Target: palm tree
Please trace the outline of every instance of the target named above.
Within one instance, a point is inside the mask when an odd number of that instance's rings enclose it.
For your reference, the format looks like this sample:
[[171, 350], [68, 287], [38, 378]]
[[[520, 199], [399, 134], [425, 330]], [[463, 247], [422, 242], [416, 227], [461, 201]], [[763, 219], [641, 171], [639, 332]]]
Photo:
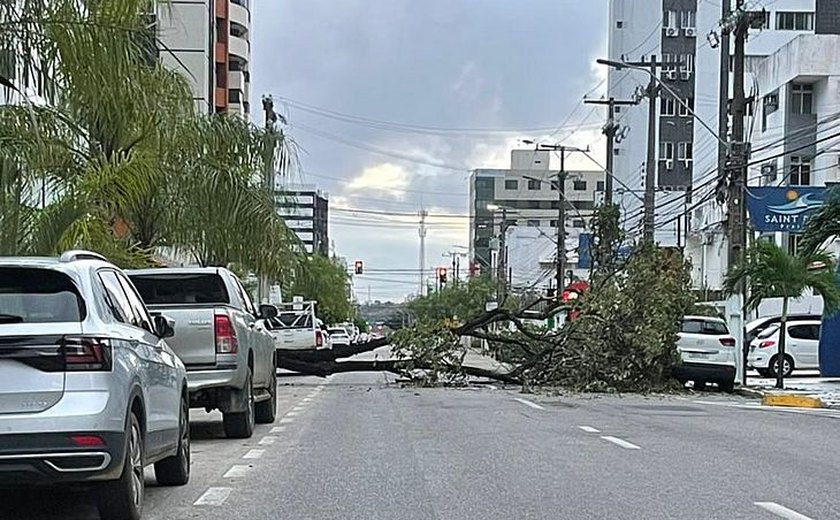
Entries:
[[777, 363], [775, 371], [777, 375], [776, 388], [783, 388], [786, 327], [789, 299], [800, 297], [807, 288], [822, 296], [826, 307], [831, 308], [840, 306], [840, 290], [835, 284], [832, 269], [835, 261], [830, 254], [822, 250], [790, 254], [773, 242], [759, 239], [747, 252], [743, 262], [730, 268], [725, 277], [725, 290], [732, 295], [742, 283], [748, 284], [748, 296], [745, 304], [746, 308], [752, 310], [758, 307], [762, 300], [769, 298], [782, 298], [782, 310], [780, 322], [780, 336], [777, 355], [771, 363]]
[[[291, 234], [274, 210], [274, 196], [264, 188], [261, 173], [267, 168], [265, 146], [275, 147], [280, 161], [274, 165], [281, 175], [292, 167], [293, 147], [289, 139], [268, 140], [265, 131], [230, 117], [197, 115], [186, 79], [149, 57], [149, 37], [156, 29], [148, 23], [149, 0], [112, 0], [95, 2], [72, 0], [19, 0], [0, 3], [0, 70], [9, 104], [0, 104], [0, 254], [54, 254], [66, 248], [81, 247], [100, 251], [120, 266], [148, 265], [163, 247], [178, 251], [205, 265], [236, 264], [246, 270], [280, 278], [295, 265]], [[21, 92], [35, 89], [44, 102], [28, 107]]]

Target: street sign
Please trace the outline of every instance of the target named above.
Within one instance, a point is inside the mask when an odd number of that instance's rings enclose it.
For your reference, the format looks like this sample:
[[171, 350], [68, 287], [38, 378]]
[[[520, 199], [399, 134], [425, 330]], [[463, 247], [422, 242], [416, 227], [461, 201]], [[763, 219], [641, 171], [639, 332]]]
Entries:
[[749, 187], [747, 194], [747, 201], [751, 224], [756, 231], [765, 232], [786, 232], [799, 233], [803, 231], [808, 218], [812, 213], [822, 205], [826, 191], [826, 187], [795, 186], [797, 187]]

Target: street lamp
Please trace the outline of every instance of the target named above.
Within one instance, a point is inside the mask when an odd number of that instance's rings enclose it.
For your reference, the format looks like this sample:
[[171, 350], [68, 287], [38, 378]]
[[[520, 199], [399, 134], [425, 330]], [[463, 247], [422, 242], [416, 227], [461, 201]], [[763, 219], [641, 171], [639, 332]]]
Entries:
[[624, 68], [632, 69], [642, 71], [646, 73], [664, 90], [670, 94], [679, 105], [686, 109], [689, 114], [695, 119], [718, 141], [729, 149], [729, 143], [723, 139], [701, 118], [696, 113], [680, 96], [680, 95], [658, 77], [654, 71], [647, 67], [633, 63], [629, 63], [625, 61], [619, 61], [604, 59], [596, 59], [597, 64], [605, 65], [620, 70]]

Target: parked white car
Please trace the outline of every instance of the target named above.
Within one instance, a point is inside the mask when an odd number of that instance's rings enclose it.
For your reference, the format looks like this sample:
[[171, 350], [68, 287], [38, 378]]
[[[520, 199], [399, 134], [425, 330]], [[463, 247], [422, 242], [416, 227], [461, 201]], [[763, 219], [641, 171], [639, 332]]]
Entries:
[[673, 372], [674, 377], [681, 382], [693, 381], [695, 390], [704, 388], [707, 382], [715, 382], [723, 391], [730, 392], [734, 389], [736, 358], [736, 340], [729, 332], [725, 321], [719, 318], [700, 316], [686, 316], [683, 320], [678, 337], [677, 346], [682, 362]]
[[[789, 376], [794, 369], [815, 369], [819, 367], [819, 346], [820, 320], [798, 320], [786, 323], [785, 358], [782, 366], [783, 376]], [[780, 336], [780, 324], [774, 324], [756, 337], [751, 344], [748, 359], [748, 365], [756, 370], [764, 377], [776, 376], [779, 368], [778, 347]]]
[[345, 329], [341, 328], [329, 328], [328, 331], [331, 345], [334, 347], [338, 345], [351, 345], [351, 338]]

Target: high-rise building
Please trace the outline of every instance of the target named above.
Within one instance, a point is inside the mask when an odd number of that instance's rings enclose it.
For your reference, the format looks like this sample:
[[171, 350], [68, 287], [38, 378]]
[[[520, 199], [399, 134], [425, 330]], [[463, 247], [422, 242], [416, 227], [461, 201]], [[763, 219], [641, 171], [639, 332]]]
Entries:
[[[559, 207], [561, 198], [555, 182], [559, 172], [550, 168], [551, 151], [542, 150], [512, 150], [510, 169], [476, 169], [471, 174], [469, 191], [470, 223], [470, 260], [486, 273], [495, 266], [499, 252], [494, 250], [503, 232], [510, 242], [506, 248], [507, 265], [513, 269], [516, 280], [524, 284], [537, 272], [543, 267], [556, 261], [556, 241]], [[604, 171], [567, 171], [565, 186], [565, 213], [566, 247], [569, 269], [574, 271], [578, 236], [587, 229], [597, 199], [604, 193]], [[520, 258], [519, 253], [529, 256]]]
[[329, 201], [328, 194], [319, 190], [313, 185], [289, 185], [277, 191], [277, 204], [278, 212], [283, 218], [286, 224], [296, 235], [302, 244], [305, 252], [310, 254], [315, 253], [328, 256], [330, 252], [330, 247], [328, 231], [328, 213]]
[[250, 0], [172, 0], [157, 5], [157, 21], [160, 59], [167, 66], [184, 74], [190, 85], [197, 110], [204, 113], [230, 113], [248, 119], [250, 111], [250, 78], [249, 74], [250, 48]]

